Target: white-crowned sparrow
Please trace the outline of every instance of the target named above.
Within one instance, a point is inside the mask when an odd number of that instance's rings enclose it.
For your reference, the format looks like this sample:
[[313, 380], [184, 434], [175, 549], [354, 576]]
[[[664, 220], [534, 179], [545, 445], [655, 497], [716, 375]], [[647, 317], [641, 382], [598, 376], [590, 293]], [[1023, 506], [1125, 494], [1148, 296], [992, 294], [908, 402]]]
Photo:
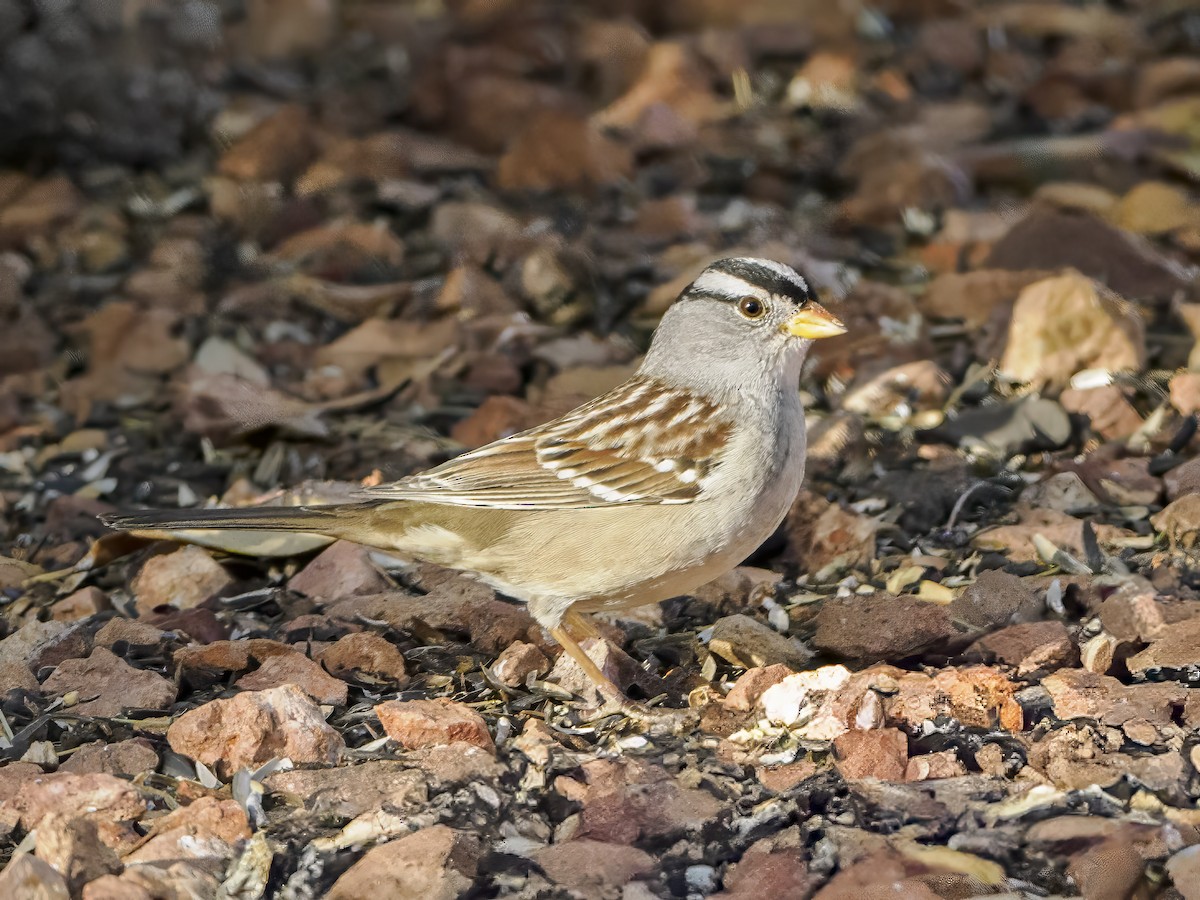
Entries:
[[797, 382], [810, 341], [843, 333], [846, 328], [816, 301], [806, 281], [791, 268], [768, 260], [731, 257], [708, 266], [665, 313], [638, 373], [619, 387], [551, 422], [463, 454], [429, 471], [365, 491], [362, 502], [341, 505], [139, 512], [107, 518], [114, 527], [153, 533], [211, 528], [309, 532], [383, 548], [470, 573], [509, 596], [527, 603], [530, 611], [599, 686], [616, 691], [567, 630], [583, 635], [591, 630], [579, 614], [652, 603], [688, 592], [735, 567], [779, 526], [797, 494], [805, 467], [805, 422]]

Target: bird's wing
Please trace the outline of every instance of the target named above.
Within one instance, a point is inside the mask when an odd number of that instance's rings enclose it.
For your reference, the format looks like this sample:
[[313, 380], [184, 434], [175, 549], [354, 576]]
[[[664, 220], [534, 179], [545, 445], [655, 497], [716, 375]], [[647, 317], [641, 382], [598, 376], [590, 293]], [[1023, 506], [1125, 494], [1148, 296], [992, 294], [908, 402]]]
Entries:
[[558, 419], [459, 456], [429, 471], [364, 491], [371, 498], [421, 501], [440, 504], [503, 509], [564, 509], [598, 507], [614, 503], [641, 504], [676, 504], [692, 502], [700, 495], [704, 478], [720, 463], [733, 423], [721, 415], [714, 404], [692, 393], [646, 378], [636, 378]]

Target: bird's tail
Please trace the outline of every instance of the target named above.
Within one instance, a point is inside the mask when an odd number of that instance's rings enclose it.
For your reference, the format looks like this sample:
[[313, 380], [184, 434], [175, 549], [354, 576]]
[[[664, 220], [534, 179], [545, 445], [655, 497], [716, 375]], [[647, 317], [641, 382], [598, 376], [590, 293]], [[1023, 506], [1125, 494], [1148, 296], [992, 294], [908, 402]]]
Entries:
[[342, 525], [359, 519], [377, 505], [376, 502], [320, 506], [272, 506], [212, 509], [146, 510], [109, 514], [100, 517], [107, 526], [126, 531], [167, 531], [215, 529], [255, 530], [301, 532], [341, 537]]

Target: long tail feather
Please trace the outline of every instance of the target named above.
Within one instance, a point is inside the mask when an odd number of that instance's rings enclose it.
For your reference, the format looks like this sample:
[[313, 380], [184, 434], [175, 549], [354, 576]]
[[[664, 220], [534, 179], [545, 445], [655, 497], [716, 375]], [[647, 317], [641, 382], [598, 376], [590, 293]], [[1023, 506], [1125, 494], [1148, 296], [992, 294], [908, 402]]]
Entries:
[[101, 516], [102, 521], [108, 526], [122, 530], [158, 530], [225, 529], [307, 532], [336, 535], [340, 525], [357, 512], [365, 512], [376, 503], [331, 505], [327, 507], [315, 506], [286, 507], [282, 506], [215, 509], [148, 510], [118, 513]]

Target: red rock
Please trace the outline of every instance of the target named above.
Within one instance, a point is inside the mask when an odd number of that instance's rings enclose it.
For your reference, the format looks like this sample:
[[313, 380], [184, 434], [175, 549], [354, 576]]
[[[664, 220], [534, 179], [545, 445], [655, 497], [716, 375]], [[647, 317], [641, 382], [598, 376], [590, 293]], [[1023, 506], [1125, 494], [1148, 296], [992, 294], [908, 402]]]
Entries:
[[0, 694], [16, 690], [37, 691], [40, 686], [39, 682], [25, 662], [14, 660], [0, 660]]
[[1143, 420], [1131, 404], [1122, 388], [1115, 385], [1107, 385], [1088, 389], [1067, 389], [1060, 394], [1059, 401], [1068, 412], [1087, 416], [1093, 430], [1107, 440], [1113, 441], [1127, 438], [1142, 426]]
[[1143, 719], [1153, 724], [1172, 725], [1174, 709], [1184, 704], [1189, 692], [1181, 685], [1169, 683], [1125, 685], [1114, 677], [1097, 674], [1081, 669], [1064, 669], [1043, 678], [1042, 684], [1051, 697], [1055, 716], [1065, 720], [1078, 718], [1093, 719], [1109, 725], [1119, 726], [1132, 719]]
[[331, 769], [299, 769], [277, 772], [267, 777], [265, 784], [269, 790], [304, 799], [305, 807], [314, 814], [348, 819], [382, 808], [397, 810], [417, 810], [427, 802], [429, 794], [424, 775], [412, 769], [410, 763], [391, 760], [370, 760]]
[[83, 900], [158, 900], [145, 885], [135, 883], [132, 876], [123, 876], [105, 875], [85, 885], [82, 894]]
[[101, 774], [76, 775], [67, 773], [56, 773], [29, 780], [8, 802], [19, 815], [21, 827], [28, 831], [36, 828], [48, 814], [54, 813], [70, 818], [84, 814], [100, 822], [119, 822], [137, 819], [145, 812], [146, 804], [134, 786], [123, 779]]
[[848, 659], [875, 660], [895, 660], [957, 635], [947, 607], [921, 600], [909, 595], [897, 596], [874, 594], [863, 596], [834, 597], [826, 600], [816, 617], [817, 630], [813, 638], [813, 646]]
[[1058, 621], [1042, 621], [1012, 625], [977, 640], [966, 652], [968, 658], [981, 657], [994, 660], [1015, 667], [1018, 675], [1028, 675], [1036, 672], [1049, 671], [1075, 664], [1078, 660], [1078, 654], [1065, 625]]
[[754, 709], [763, 693], [768, 689], [793, 673], [792, 669], [782, 663], [760, 667], [750, 668], [739, 677], [725, 698], [725, 706], [731, 709], [742, 711], [749, 711]]
[[110, 649], [120, 641], [132, 646], [153, 647], [166, 638], [166, 633], [160, 629], [145, 622], [120, 617], [116, 617], [108, 621], [96, 634], [94, 643], [96, 647], [104, 647]]
[[119, 876], [106, 875], [87, 885], [82, 893], [83, 900], [161, 900], [165, 898], [205, 898], [218, 896], [221, 884], [220, 879], [201, 863], [179, 860], [165, 866], [151, 865], [130, 866]]
[[887, 728], [867, 731], [849, 731], [834, 740], [833, 745], [837, 768], [846, 779], [867, 778], [895, 781], [904, 780], [908, 759], [908, 748], [907, 737], [898, 729]]
[[1166, 863], [1166, 869], [1174, 885], [1184, 900], [1200, 900], [1200, 846], [1191, 846], [1174, 853]]
[[78, 715], [115, 716], [125, 709], [136, 708], [166, 710], [175, 700], [177, 691], [174, 684], [156, 673], [134, 668], [105, 648], [98, 646], [86, 660], [74, 659], [64, 660], [42, 685], [42, 690], [49, 695], [59, 696], [77, 690], [81, 702], [71, 709]]
[[351, 677], [356, 673], [362, 673], [386, 679], [399, 684], [408, 682], [404, 658], [399, 649], [385, 638], [373, 632], [359, 632], [343, 636], [322, 652], [320, 658], [321, 664], [333, 674], [342, 677]]
[[406, 762], [417, 765], [425, 775], [431, 787], [436, 788], [498, 780], [507, 770], [489, 751], [476, 745], [460, 741], [445, 745], [436, 746], [410, 751], [406, 756]]
[[485, 721], [471, 707], [443, 698], [408, 701], [391, 700], [375, 707], [375, 711], [389, 737], [408, 749], [417, 749], [448, 744], [460, 741], [475, 745], [490, 752], [495, 753], [495, 747]]
[[583, 838], [549, 846], [534, 852], [533, 858], [552, 882], [584, 896], [597, 896], [623, 887], [636, 878], [654, 872], [655, 860], [649, 854], [637, 848], [612, 844]]
[[78, 894], [86, 883], [105, 875], [120, 873], [123, 864], [115, 851], [102, 842], [96, 822], [85, 816], [71, 816], [58, 813], [50, 813], [42, 819], [37, 828], [36, 856], [48, 863], [65, 878], [73, 894]]
[[629, 177], [633, 170], [633, 158], [629, 149], [583, 118], [559, 111], [545, 111], [533, 117], [498, 162], [495, 184], [503, 190], [545, 191], [550, 189], [595, 187], [613, 183]]
[[1067, 867], [1067, 871], [1079, 889], [1081, 895], [1089, 900], [1126, 900], [1137, 895], [1136, 889], [1144, 880], [1146, 863], [1126, 834], [1117, 832], [1073, 857]]
[[966, 766], [957, 758], [956, 751], [951, 749], [912, 757], [908, 761], [905, 773], [905, 780], [910, 782], [937, 779], [959, 777], [967, 774]]
[[89, 624], [83, 621], [70, 622], [65, 630], [38, 645], [29, 658], [29, 665], [35, 673], [40, 673], [44, 667], [55, 667], [68, 660], [77, 660], [88, 655], [92, 650], [94, 644]]
[[391, 900], [454, 900], [467, 894], [472, 887], [481, 853], [477, 836], [442, 825], [434, 825], [371, 849], [336, 881], [326, 896], [327, 900], [361, 900], [365, 897], [385, 897]]
[[1172, 469], [1163, 476], [1163, 481], [1165, 486], [1168, 499], [1173, 501], [1184, 495], [1200, 493], [1200, 457], [1194, 457]]
[[153, 863], [162, 864], [172, 860], [189, 859], [224, 862], [233, 855], [235, 844], [252, 836], [245, 810], [234, 800], [202, 797], [149, 822], [152, 829], [145, 842], [122, 860], [127, 865]]
[[172, 552], [152, 557], [146, 562], [131, 583], [130, 587], [135, 596], [138, 611], [144, 614], [160, 606], [173, 606], [181, 610], [197, 606], [228, 588], [232, 580], [224, 568], [214, 561], [209, 552], [197, 546], [189, 545]]
[[[612, 682], [625, 691], [635, 684], [640, 686], [647, 696], [653, 696], [661, 691], [661, 683], [657, 678], [640, 667], [635, 660], [608, 639], [586, 638], [580, 645], [584, 651]], [[597, 705], [603, 701], [596, 685], [571, 657], [564, 652], [560, 654], [547, 679], [581, 698], [588, 704]]]
[[289, 181], [300, 173], [311, 160], [315, 150], [311, 141], [312, 126], [307, 111], [299, 104], [289, 104], [282, 107], [236, 141], [224, 154], [218, 164], [218, 172], [235, 179], [249, 181]]
[[343, 705], [347, 702], [349, 689], [346, 683], [328, 674], [320, 665], [299, 652], [273, 655], [264, 660], [260, 667], [236, 681], [236, 687], [248, 691], [261, 691], [285, 685], [295, 685], [321, 704]]
[[1128, 297], [1169, 297], [1181, 290], [1187, 291], [1186, 278], [1178, 266], [1162, 257], [1145, 241], [1088, 215], [1080, 215], [1038, 207], [1018, 223], [993, 247], [984, 265], [989, 268], [1015, 270], [1038, 269], [1055, 271], [1070, 267], [1107, 284], [1116, 292]]
[[898, 692], [886, 702], [887, 719], [917, 730], [924, 721], [946, 714], [969, 726], [983, 728], [1001, 727], [1016, 733], [1023, 727], [1023, 712], [1014, 697], [1018, 686], [998, 670], [985, 666], [941, 669], [932, 678], [922, 673], [905, 673], [898, 678]]
[[1200, 664], [1200, 616], [1167, 626], [1149, 647], [1128, 659], [1126, 663], [1131, 673], [1140, 676], [1155, 670], [1178, 670], [1189, 669]]
[[747, 668], [772, 666], [780, 663], [794, 670], [803, 668], [811, 657], [810, 653], [772, 628], [747, 615], [737, 614], [720, 618], [713, 624], [708, 644], [709, 649], [719, 657], [735, 665]]
[[451, 437], [469, 449], [473, 449], [495, 440], [509, 436], [532, 425], [529, 403], [519, 398], [503, 395], [493, 395], [488, 397], [471, 415], [455, 424], [451, 431]]
[[1104, 630], [1120, 641], [1151, 641], [1164, 636], [1167, 630], [1166, 607], [1157, 600], [1158, 593], [1149, 581], [1140, 577], [1132, 577], [1122, 583], [1101, 604], [1099, 614]]
[[1200, 411], [1200, 372], [1183, 371], [1173, 376], [1169, 384], [1169, 393], [1172, 406], [1183, 415], [1192, 415]]
[[297, 650], [291, 646], [275, 640], [257, 638], [242, 640], [219, 640], [199, 646], [184, 647], [175, 652], [174, 661], [187, 683], [196, 687], [203, 687], [224, 679], [227, 672], [240, 673], [275, 656], [297, 654]]
[[0, 874], [0, 896], [23, 900], [70, 900], [71, 895], [66, 879], [48, 863], [32, 855], [26, 853], [14, 856], [9, 863]]
[[981, 573], [948, 607], [953, 617], [974, 626], [985, 629], [1008, 624], [1013, 621], [1040, 614], [1043, 602], [1028, 583], [1017, 576], [1000, 570], [989, 570]]
[[802, 857], [803, 843], [798, 828], [794, 827], [758, 840], [745, 851], [739, 861], [726, 872], [723, 882], [724, 890], [712, 896], [726, 900], [806, 900], [811, 894], [816, 879], [809, 873]]
[[525, 685], [529, 674], [544, 675], [550, 670], [550, 659], [537, 646], [521, 641], [516, 641], [503, 651], [492, 665], [492, 673], [501, 683], [513, 687], [521, 687]]
[[582, 803], [578, 827], [571, 837], [592, 839], [614, 844], [629, 844], [641, 839], [664, 838], [682, 831], [697, 830], [720, 814], [723, 804], [708, 792], [692, 787], [685, 787], [660, 766], [648, 762], [636, 761], [620, 762], [596, 758], [583, 764], [584, 784], [567, 777], [556, 780], [555, 790]]
[[814, 573], [826, 568], [853, 569], [868, 565], [875, 558], [875, 544], [878, 521], [845, 509], [808, 490], [802, 490], [798, 495], [784, 523], [788, 538], [787, 558], [802, 565], [805, 571]]
[[290, 589], [324, 604], [352, 596], [375, 594], [388, 590], [391, 586], [390, 582], [370, 560], [370, 551], [363, 546], [345, 541], [337, 541], [324, 550], [287, 583]]
[[64, 598], [54, 603], [51, 613], [53, 619], [61, 621], [72, 621], [85, 618], [98, 613], [112, 609], [112, 605], [105, 593], [95, 586], [89, 586], [79, 590]]
[[[824, 887], [813, 896], [812, 900], [902, 900], [941, 900], [945, 895], [922, 882], [919, 877], [928, 872], [929, 868], [904, 859], [892, 851], [882, 850], [865, 856], [837, 872]], [[957, 891], [949, 896], [971, 896], [972, 891], [963, 892]]]
[[160, 757], [146, 738], [135, 738], [128, 740], [111, 743], [96, 741], [79, 746], [60, 766], [58, 771], [78, 774], [97, 773], [132, 777], [156, 771]]
[[64, 633], [68, 627], [66, 623], [54, 621], [41, 622], [34, 620], [26, 623], [17, 630], [0, 641], [0, 662], [15, 662], [30, 665], [41, 648]]
[[799, 784], [821, 771], [822, 767], [807, 758], [792, 763], [775, 766], [760, 766], [755, 770], [755, 774], [759, 781], [766, 789], [776, 793], [785, 793], [791, 790]]
[[342, 737], [326, 723], [319, 709], [309, 696], [295, 686], [284, 685], [270, 690], [241, 693], [227, 700], [214, 700], [182, 715], [167, 730], [168, 743], [174, 751], [195, 759], [214, 769], [221, 778], [229, 778], [241, 767], [257, 767], [275, 758], [288, 757], [297, 763], [336, 764], [345, 746]]

